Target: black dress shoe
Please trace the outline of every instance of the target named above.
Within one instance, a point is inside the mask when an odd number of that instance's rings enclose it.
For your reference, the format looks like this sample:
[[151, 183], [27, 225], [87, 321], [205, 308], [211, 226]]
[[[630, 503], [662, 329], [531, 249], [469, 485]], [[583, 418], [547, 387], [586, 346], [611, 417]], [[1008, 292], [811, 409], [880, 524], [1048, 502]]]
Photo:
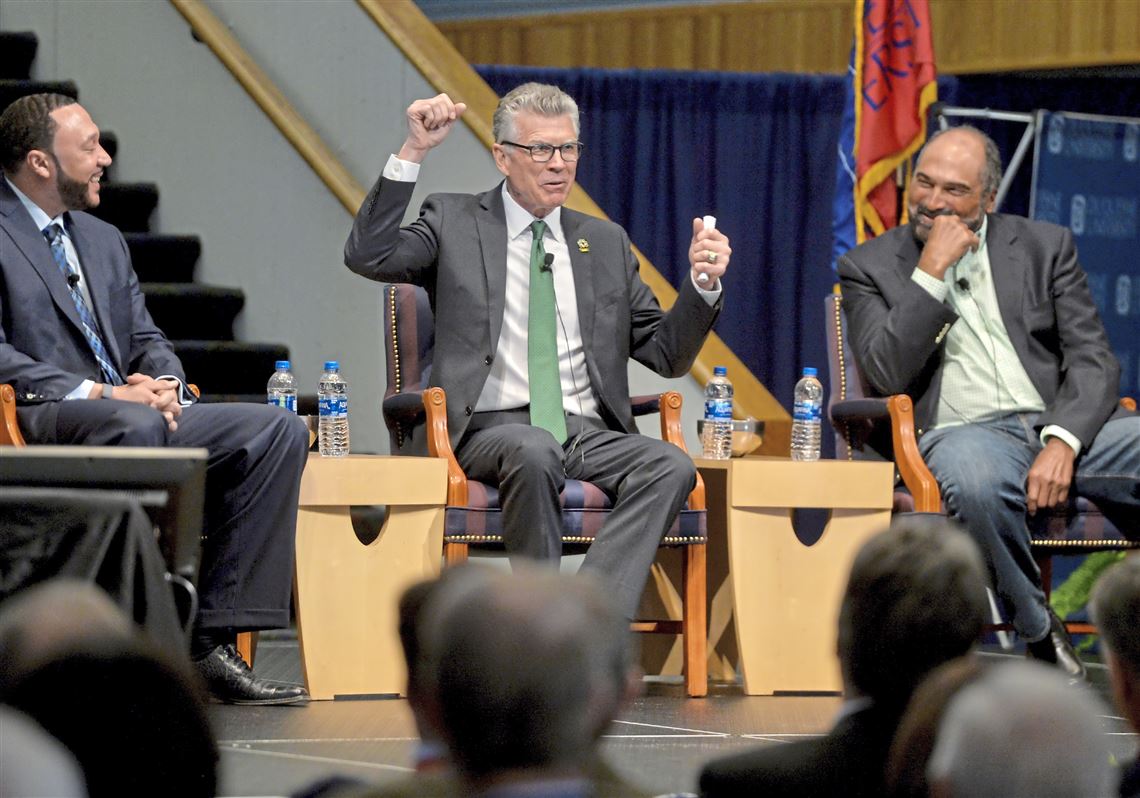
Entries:
[[232, 643], [216, 647], [203, 658], [194, 662], [195, 667], [204, 680], [212, 696], [217, 700], [224, 703], [244, 705], [266, 705], [289, 704], [307, 701], [309, 696], [303, 686], [257, 678]]
[[1050, 630], [1043, 640], [1027, 643], [1027, 652], [1031, 658], [1055, 665], [1064, 672], [1072, 684], [1087, 683], [1087, 672], [1084, 664], [1073, 647], [1068, 633], [1062, 621], [1051, 607], [1046, 607], [1050, 620]]

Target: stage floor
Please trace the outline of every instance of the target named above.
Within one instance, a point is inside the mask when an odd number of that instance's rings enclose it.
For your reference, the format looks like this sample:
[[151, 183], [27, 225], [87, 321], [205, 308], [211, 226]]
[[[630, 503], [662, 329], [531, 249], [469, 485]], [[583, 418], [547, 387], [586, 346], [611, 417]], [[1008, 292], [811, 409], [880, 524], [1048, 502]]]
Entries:
[[[398, 780], [410, 773], [410, 760], [416, 740], [414, 722], [403, 699], [318, 701], [303, 706], [267, 707], [211, 706], [209, 711], [220, 746], [219, 796], [286, 796], [321, 779], [340, 775], [376, 784]], [[827, 729], [840, 705], [839, 696], [804, 696], [747, 697], [735, 684], [712, 685], [707, 699], [686, 699], [679, 679], [675, 683], [647, 682], [645, 694], [625, 710], [604, 739], [604, 755], [611, 765], [630, 780], [658, 792], [694, 792], [701, 766], [713, 758], [760, 745], [779, 745], [800, 737], [818, 735]], [[287, 634], [262, 639], [258, 652], [257, 671], [266, 678], [301, 680], [297, 641]], [[1104, 728], [1117, 757], [1133, 755], [1138, 737], [1110, 707], [1104, 667], [1090, 662], [1091, 680], [1105, 702]], [[1008, 656], [987, 651], [986, 656]]]

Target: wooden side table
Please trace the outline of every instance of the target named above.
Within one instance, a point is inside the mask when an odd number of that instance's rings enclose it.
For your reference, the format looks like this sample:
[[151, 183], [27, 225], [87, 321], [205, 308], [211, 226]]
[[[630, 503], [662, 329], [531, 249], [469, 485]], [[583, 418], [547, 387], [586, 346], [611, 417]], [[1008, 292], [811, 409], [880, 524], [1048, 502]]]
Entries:
[[[842, 687], [836, 649], [838, 610], [854, 554], [867, 539], [890, 524], [893, 483], [892, 463], [836, 461], [794, 462], [786, 458], [748, 457], [726, 461], [697, 460], [708, 490], [710, 549], [718, 539], [727, 540], [728, 573], [709, 574], [715, 621], [718, 589], [730, 591], [738, 660], [746, 695], [768, 695], [779, 691], [838, 692]], [[801, 542], [793, 525], [794, 510], [825, 509], [830, 516], [819, 539], [809, 546]], [[713, 513], [714, 505], [725, 511]]]
[[[444, 510], [446, 495], [446, 462], [441, 459], [362, 455], [329, 459], [311, 453], [301, 483], [296, 541], [295, 602], [304, 677], [312, 699], [326, 699], [351, 695], [403, 694], [406, 676], [397, 630], [397, 602], [402, 591], [411, 583], [440, 573]], [[377, 539], [364, 546], [353, 531], [349, 505], [387, 505], [390, 513]]]

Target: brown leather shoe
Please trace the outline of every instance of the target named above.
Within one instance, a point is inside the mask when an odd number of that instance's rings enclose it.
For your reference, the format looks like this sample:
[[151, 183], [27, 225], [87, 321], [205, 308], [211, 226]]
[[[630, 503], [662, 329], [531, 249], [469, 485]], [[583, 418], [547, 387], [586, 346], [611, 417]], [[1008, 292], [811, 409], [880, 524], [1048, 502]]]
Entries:
[[1050, 620], [1050, 631], [1042, 640], [1027, 643], [1027, 652], [1031, 658], [1055, 665], [1065, 673], [1071, 684], [1087, 684], [1087, 672], [1084, 664], [1075, 650], [1063, 622], [1049, 606], [1046, 607]]
[[267, 705], [290, 704], [308, 701], [308, 694], [304, 687], [294, 684], [261, 679], [256, 676], [231, 643], [214, 648], [203, 658], [194, 662], [194, 666], [205, 682], [213, 698], [223, 703], [242, 705]]

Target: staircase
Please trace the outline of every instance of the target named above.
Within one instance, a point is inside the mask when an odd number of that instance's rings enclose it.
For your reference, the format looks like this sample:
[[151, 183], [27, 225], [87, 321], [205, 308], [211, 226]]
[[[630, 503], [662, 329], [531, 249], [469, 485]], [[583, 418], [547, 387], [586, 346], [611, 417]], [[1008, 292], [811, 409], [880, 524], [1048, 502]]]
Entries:
[[[101, 203], [92, 213], [123, 231], [150, 315], [171, 341], [189, 380], [199, 386], [203, 401], [265, 401], [265, 386], [276, 360], [289, 358], [288, 348], [281, 344], [235, 342], [232, 325], [244, 306], [245, 295], [240, 289], [204, 285], [194, 282], [194, 274], [201, 252], [201, 240], [196, 236], [152, 233], [149, 221], [159, 201], [159, 189], [152, 183], [126, 183], [114, 181], [114, 164], [107, 171], [100, 191]], [[30, 77], [38, 43], [34, 34], [0, 32], [0, 112], [16, 99], [32, 93], [52, 92], [78, 98], [78, 88], [74, 82], [37, 82]], [[102, 144], [113, 158], [119, 143], [112, 133], [102, 131]]]

